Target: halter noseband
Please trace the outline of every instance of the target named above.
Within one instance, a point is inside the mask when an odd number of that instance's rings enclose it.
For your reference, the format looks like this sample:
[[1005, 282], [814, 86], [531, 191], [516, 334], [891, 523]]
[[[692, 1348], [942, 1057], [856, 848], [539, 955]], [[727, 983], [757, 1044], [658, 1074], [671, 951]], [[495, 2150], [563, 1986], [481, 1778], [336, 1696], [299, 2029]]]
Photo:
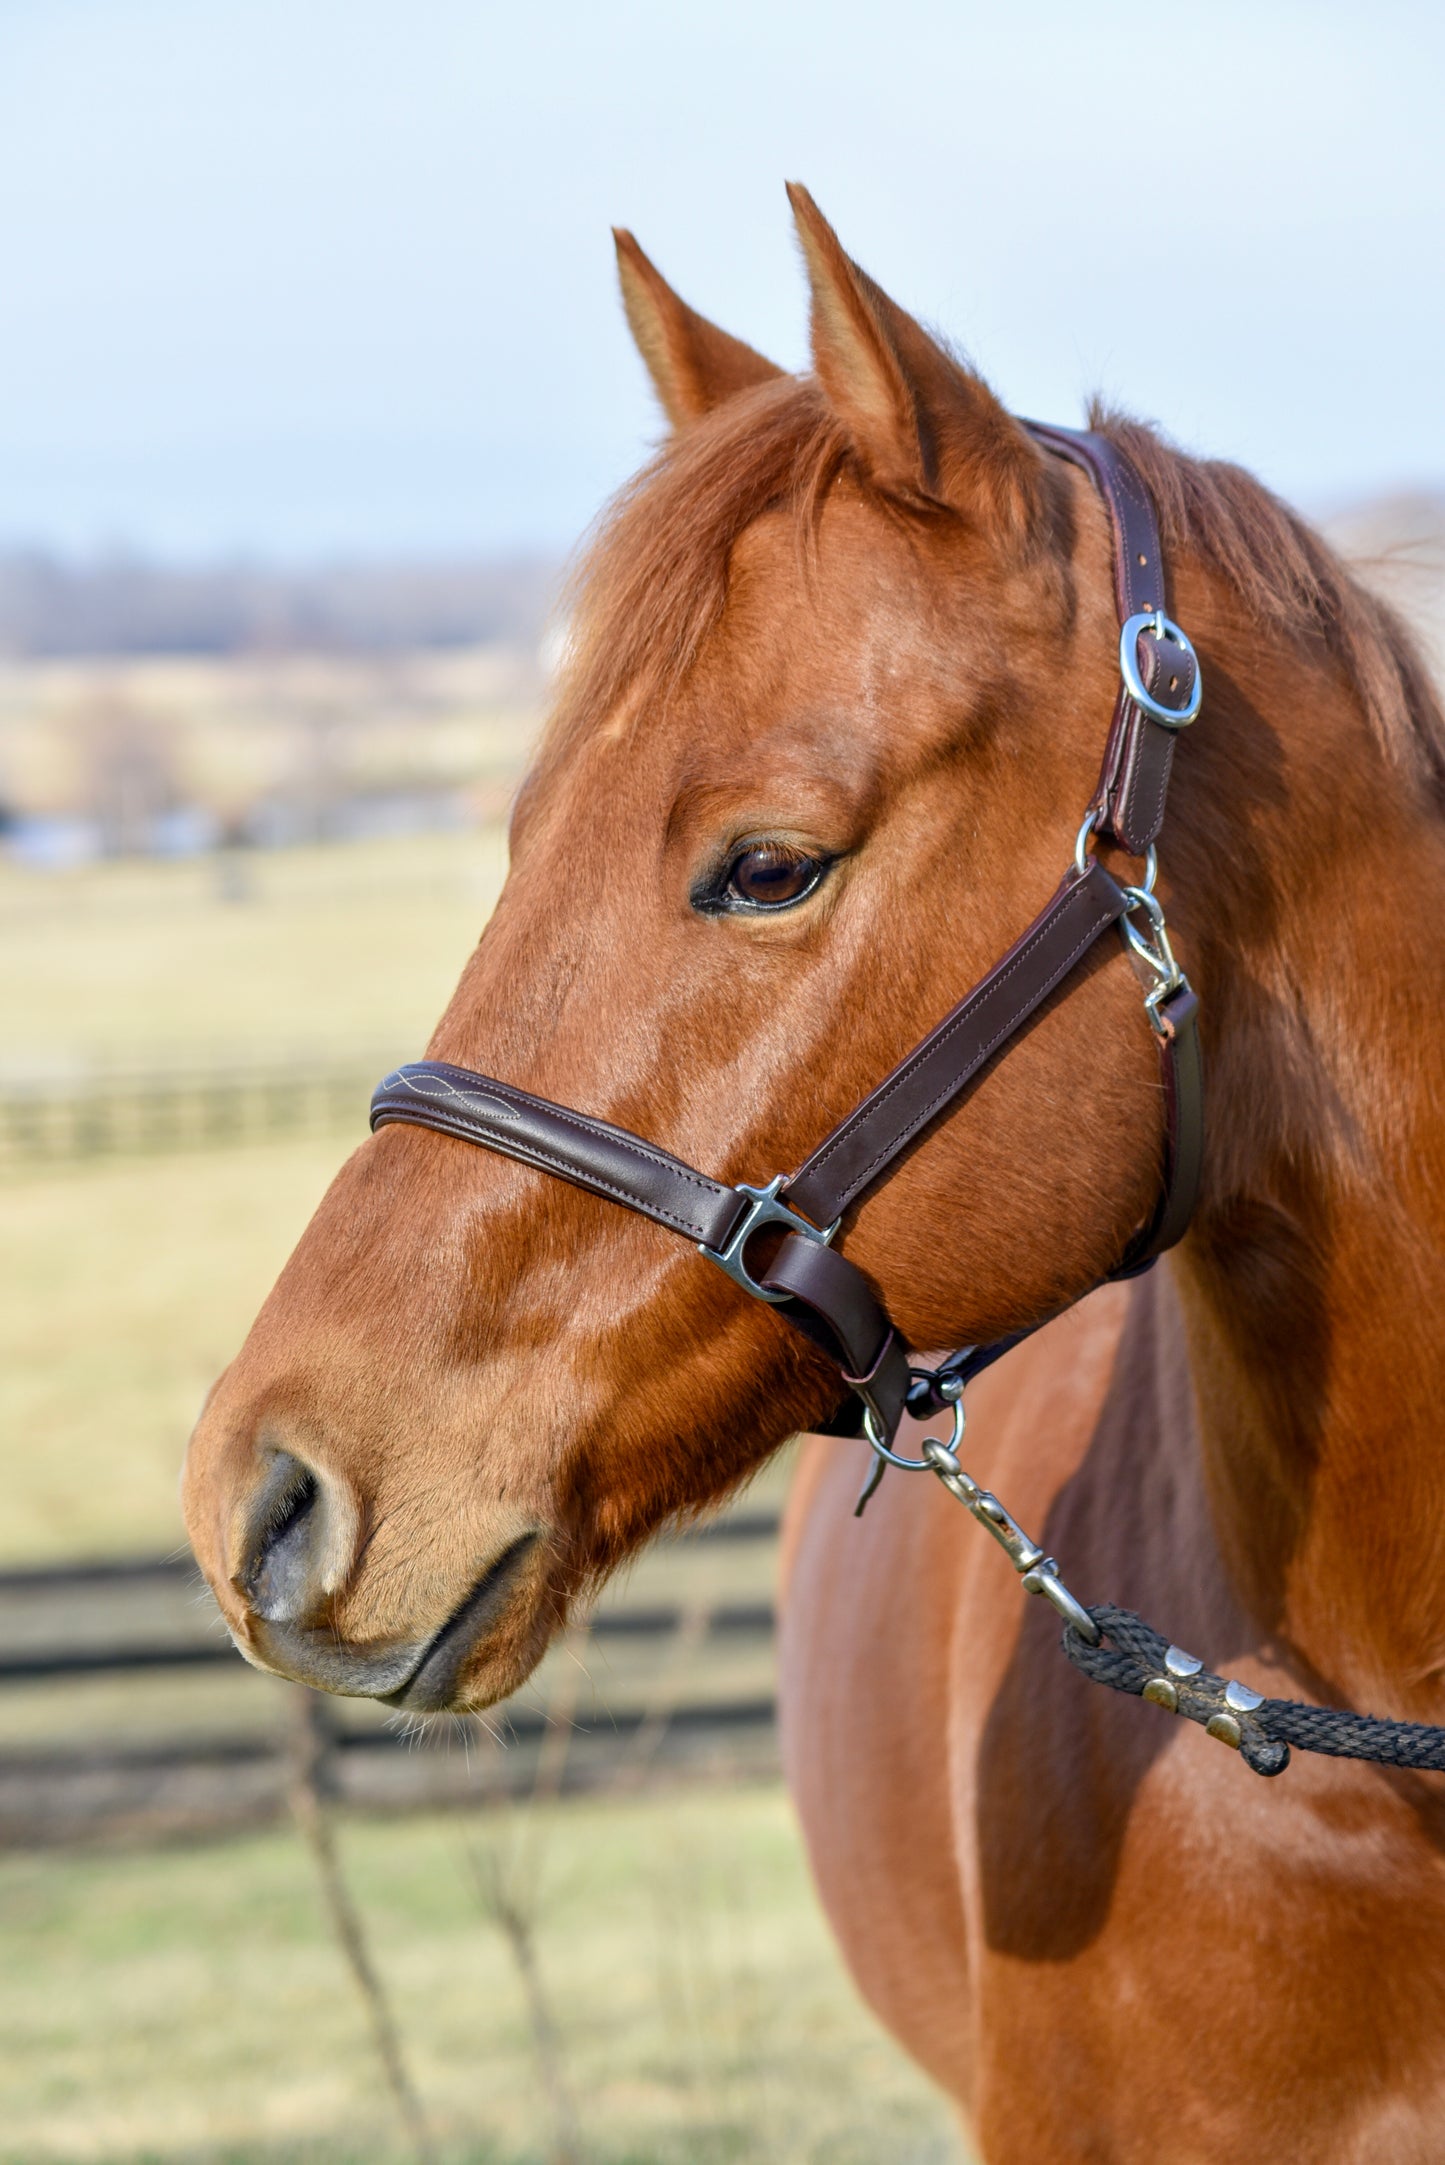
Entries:
[[[1176, 734], [1200, 712], [1202, 684], [1193, 648], [1169, 617], [1156, 516], [1143, 480], [1123, 452], [1100, 435], [1026, 423], [1039, 444], [1089, 473], [1112, 518], [1121, 679], [1098, 786], [1079, 834], [1075, 857], [1050, 902], [981, 981], [821, 1143], [798, 1169], [761, 1187], [721, 1184], [632, 1133], [448, 1062], [406, 1064], [382, 1080], [371, 1103], [371, 1127], [400, 1123], [427, 1127], [511, 1156], [638, 1212], [690, 1239], [747, 1294], [774, 1307], [831, 1358], [858, 1405], [852, 1420], [834, 1418], [834, 1433], [865, 1434], [877, 1455], [874, 1484], [888, 1462], [914, 1465], [891, 1448], [901, 1418], [959, 1406], [964, 1384], [1039, 1326], [1037, 1321], [992, 1344], [962, 1349], [928, 1372], [910, 1366], [904, 1342], [864, 1273], [830, 1245], [849, 1206], [887, 1174], [918, 1133], [945, 1112], [1116, 923], [1153, 984], [1144, 1002], [1159, 1051], [1164, 1101], [1164, 1178], [1157, 1208], [1108, 1279], [1133, 1277], [1183, 1236], [1198, 1190], [1203, 1141], [1202, 1086], [1194, 994], [1174, 959], [1152, 884]], [[1091, 836], [1113, 841], [1148, 865], [1142, 886], [1120, 886], [1087, 849]], [[754, 1234], [771, 1225], [784, 1235], [760, 1278], [748, 1271], [747, 1249]]]

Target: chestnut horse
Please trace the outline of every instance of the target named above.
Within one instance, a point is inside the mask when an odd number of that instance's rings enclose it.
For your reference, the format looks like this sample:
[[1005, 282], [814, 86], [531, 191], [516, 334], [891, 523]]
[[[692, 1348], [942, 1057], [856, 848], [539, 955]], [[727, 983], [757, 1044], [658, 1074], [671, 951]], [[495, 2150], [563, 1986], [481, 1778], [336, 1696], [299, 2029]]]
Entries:
[[[845, 1221], [840, 1240], [916, 1347], [976, 1343], [1057, 1316], [973, 1388], [967, 1462], [1049, 1546], [1084, 1599], [1122, 1602], [1256, 1688], [1437, 1721], [1445, 1714], [1445, 1486], [1437, 1471], [1445, 1131], [1441, 1102], [1445, 721], [1404, 633], [1299, 520], [1238, 469], [1191, 461], [1136, 425], [1103, 419], [1155, 495], [1180, 618], [1201, 653], [1206, 707], [1178, 748], [1159, 888], [1203, 1010], [1210, 1095], [1205, 1183], [1191, 1236], [1153, 1276], [1092, 1295], [1155, 1204], [1161, 1148], [1159, 1075], [1129, 959], [1106, 940], [967, 1097]], [[1117, 682], [1110, 526], [1087, 477], [1043, 452], [982, 385], [851, 263], [803, 190], [793, 192], [812, 294], [813, 375], [795, 380], [691, 311], [621, 234], [623, 296], [673, 435], [600, 532], [582, 583], [558, 706], [515, 810], [507, 885], [429, 1050], [640, 1132], [723, 1178], [759, 1181], [799, 1160], [999, 955], [1055, 888], [1092, 790]], [[1058, 1657], [1057, 1626], [939, 1485], [891, 1473], [861, 1525], [850, 1516], [866, 1453], [822, 1438], [809, 1443], [789, 1516], [783, 1659], [785, 1753], [823, 1899], [866, 1998], [963, 2110], [990, 2165], [1280, 2159], [1400, 2165], [1445, 2157], [1445, 1814], [1432, 1779], [1307, 1757], [1266, 1783], [1196, 1729], [1094, 1688]], [[574, 1602], [661, 1525], [713, 1502], [836, 1404], [837, 1373], [805, 1340], [658, 1225], [526, 1166], [416, 1127], [385, 1127], [344, 1166], [203, 1415], [185, 1470], [187, 1526], [238, 1645], [264, 1669], [401, 1704], [479, 1708], [518, 1687]]]

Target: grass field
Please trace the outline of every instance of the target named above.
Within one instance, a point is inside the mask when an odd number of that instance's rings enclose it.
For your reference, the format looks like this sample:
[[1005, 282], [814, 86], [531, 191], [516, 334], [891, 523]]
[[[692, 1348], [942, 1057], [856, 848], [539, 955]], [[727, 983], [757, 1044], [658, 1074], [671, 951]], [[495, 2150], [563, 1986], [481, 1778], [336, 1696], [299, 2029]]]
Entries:
[[166, 1551], [183, 1541], [177, 1497], [180, 1458], [205, 1391], [230, 1358], [347, 1146], [322, 1138], [184, 1157], [104, 1162], [8, 1186], [1, 1199], [6, 1229], [0, 1278], [0, 1472], [7, 1503], [0, 1521], [0, 1563]]
[[117, 751], [142, 752], [145, 767], [164, 776], [175, 799], [234, 817], [269, 799], [303, 796], [320, 779], [335, 791], [446, 786], [469, 789], [477, 799], [505, 801], [536, 732], [544, 689], [533, 654], [505, 644], [386, 655], [285, 652], [25, 660], [0, 656], [0, 759], [7, 801], [27, 813], [71, 812], [104, 802]]
[[[786, 1799], [767, 1789], [543, 1807], [526, 1823], [440, 1819], [346, 1825], [342, 1850], [420, 2093], [447, 2159], [474, 2165], [544, 2165], [552, 2134], [516, 1971], [475, 1890], [478, 1845], [515, 1842], [524, 1823], [539, 1863], [538, 1956], [582, 2130], [586, 2165], [940, 2165], [963, 2157], [945, 2109], [855, 2002], [814, 1904]], [[302, 1844], [283, 1834], [157, 1854], [0, 1858], [7, 1955], [0, 1967], [0, 2162], [231, 2165], [387, 2165], [403, 2155], [352, 1985], [327, 1934]]]
[[505, 870], [505, 831], [495, 826], [474, 833], [249, 854], [234, 860], [125, 861], [44, 876], [0, 864], [0, 981], [5, 989], [4, 1063], [41, 1067], [96, 1054], [154, 1059], [182, 1053], [395, 1042], [398, 1057], [419, 1054], [492, 907]]
[[[343, 1137], [49, 1169], [6, 1185], [0, 1271], [0, 1473], [8, 1503], [0, 1523], [0, 1562], [170, 1548], [182, 1539], [175, 1492], [181, 1451], [205, 1390], [232, 1353], [349, 1144]], [[0, 972], [7, 1024], [0, 1060], [20, 1068], [59, 1067], [94, 1056], [159, 1062], [191, 1053], [375, 1045], [378, 1062], [419, 1054], [493, 903], [506, 863], [503, 833], [482, 833], [248, 856], [246, 900], [231, 900], [213, 861], [119, 863], [51, 877], [0, 868]], [[357, 1097], [355, 1139], [364, 1134], [365, 1104]]]

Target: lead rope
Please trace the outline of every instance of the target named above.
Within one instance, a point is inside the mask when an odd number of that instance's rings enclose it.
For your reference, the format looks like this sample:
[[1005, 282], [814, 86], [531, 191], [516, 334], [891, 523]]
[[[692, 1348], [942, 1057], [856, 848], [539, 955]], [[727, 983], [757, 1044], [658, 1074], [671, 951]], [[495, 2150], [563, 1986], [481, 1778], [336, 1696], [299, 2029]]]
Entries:
[[[1238, 1751], [1245, 1764], [1262, 1777], [1278, 1775], [1290, 1764], [1291, 1748], [1411, 1769], [1445, 1771], [1445, 1728], [1384, 1718], [1290, 1700], [1267, 1698], [1235, 1679], [1221, 1678], [1131, 1611], [1107, 1603], [1085, 1608], [1062, 1580], [1057, 1562], [1034, 1543], [998, 1498], [975, 1482], [963, 1469], [955, 1452], [964, 1430], [961, 1383], [939, 1371], [930, 1379], [954, 1409], [951, 1441], [927, 1439], [917, 1460], [888, 1452], [888, 1463], [931, 1471], [1005, 1550], [1026, 1591], [1047, 1600], [1063, 1620], [1062, 1651], [1087, 1678], [1118, 1692], [1142, 1698], [1203, 1727], [1209, 1736]], [[877, 1482], [874, 1474], [855, 1508], [860, 1515]]]

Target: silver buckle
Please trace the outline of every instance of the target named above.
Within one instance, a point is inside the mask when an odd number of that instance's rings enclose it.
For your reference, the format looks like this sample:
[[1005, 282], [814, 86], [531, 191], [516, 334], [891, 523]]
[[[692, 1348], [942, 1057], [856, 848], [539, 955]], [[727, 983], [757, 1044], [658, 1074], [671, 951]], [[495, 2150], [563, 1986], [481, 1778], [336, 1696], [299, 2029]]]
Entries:
[[792, 1297], [788, 1293], [768, 1291], [748, 1273], [743, 1258], [747, 1243], [756, 1231], [770, 1224], [778, 1224], [818, 1245], [828, 1246], [842, 1223], [841, 1216], [825, 1229], [818, 1228], [778, 1198], [786, 1176], [778, 1175], [763, 1189], [741, 1182], [736, 1184], [736, 1192], [750, 1204], [720, 1249], [699, 1242], [699, 1252], [720, 1267], [728, 1277], [752, 1296], [770, 1304], [778, 1304]]
[[[1099, 807], [1094, 806], [1086, 815], [1076, 836], [1074, 855], [1075, 872], [1081, 877], [1086, 874], [1092, 859], [1088, 844], [1100, 815]], [[1140, 890], [1125, 888], [1126, 893], [1141, 892], [1152, 896], [1157, 877], [1158, 863], [1156, 846], [1149, 844], [1145, 857], [1146, 869]]]
[[[1149, 717], [1170, 730], [1182, 729], [1194, 721], [1201, 709], [1203, 692], [1202, 676], [1192, 644], [1179, 626], [1166, 616], [1161, 609], [1131, 615], [1122, 626], [1119, 649], [1119, 666], [1128, 697]], [[1188, 706], [1178, 710], [1165, 706], [1146, 689], [1139, 672], [1137, 652], [1138, 639], [1147, 630], [1157, 638], [1177, 647], [1194, 663], [1194, 686]]]

